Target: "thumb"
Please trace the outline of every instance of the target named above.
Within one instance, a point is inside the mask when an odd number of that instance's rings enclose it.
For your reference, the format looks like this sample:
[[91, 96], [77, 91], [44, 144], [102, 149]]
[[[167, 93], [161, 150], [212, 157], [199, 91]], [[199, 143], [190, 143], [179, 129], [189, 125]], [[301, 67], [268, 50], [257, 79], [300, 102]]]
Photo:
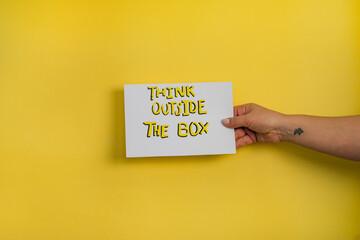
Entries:
[[244, 127], [248, 127], [249, 124], [247, 119], [246, 116], [247, 115], [242, 115], [240, 116], [239, 116], [228, 118], [222, 120], [223, 125], [229, 128], [235, 128]]

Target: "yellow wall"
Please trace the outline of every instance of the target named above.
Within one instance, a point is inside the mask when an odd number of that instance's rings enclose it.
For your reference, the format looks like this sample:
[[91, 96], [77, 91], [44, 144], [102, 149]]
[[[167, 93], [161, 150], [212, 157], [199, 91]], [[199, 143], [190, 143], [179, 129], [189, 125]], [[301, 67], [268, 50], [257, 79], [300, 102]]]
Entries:
[[234, 89], [234, 104], [254, 102], [285, 113], [301, 113], [334, 116], [360, 113], [360, 4], [358, 0], [228, 1], [129, 1], [1, 1], [0, 2], [0, 240], [122, 239], [127, 240], [242, 239], [341, 240], [360, 239], [360, 164], [332, 157], [286, 143], [254, 145], [238, 150], [236, 155], [125, 159], [123, 96], [123, 84], [136, 83], [160, 83], [232, 81]]

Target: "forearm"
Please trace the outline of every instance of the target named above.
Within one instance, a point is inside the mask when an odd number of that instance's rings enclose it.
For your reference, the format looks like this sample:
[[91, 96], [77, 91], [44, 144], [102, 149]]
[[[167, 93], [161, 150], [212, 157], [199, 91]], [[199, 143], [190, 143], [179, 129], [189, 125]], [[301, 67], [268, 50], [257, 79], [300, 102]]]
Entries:
[[284, 116], [279, 125], [278, 131], [280, 140], [283, 141], [290, 142], [328, 154], [348, 159], [360, 161], [360, 116], [338, 117], [321, 117], [302, 115], [284, 115]]

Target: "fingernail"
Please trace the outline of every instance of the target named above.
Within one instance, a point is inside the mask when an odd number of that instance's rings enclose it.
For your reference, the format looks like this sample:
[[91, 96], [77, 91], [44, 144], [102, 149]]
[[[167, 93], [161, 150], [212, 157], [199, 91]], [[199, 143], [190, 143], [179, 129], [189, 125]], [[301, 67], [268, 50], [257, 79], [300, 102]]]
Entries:
[[222, 122], [224, 124], [229, 124], [230, 120], [228, 119], [223, 119]]

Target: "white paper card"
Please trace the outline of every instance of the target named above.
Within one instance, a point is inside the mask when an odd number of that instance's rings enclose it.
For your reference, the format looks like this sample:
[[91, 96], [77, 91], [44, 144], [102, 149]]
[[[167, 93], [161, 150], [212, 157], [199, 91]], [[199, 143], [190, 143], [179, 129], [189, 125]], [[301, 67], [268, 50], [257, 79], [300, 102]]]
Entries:
[[222, 125], [221, 120], [233, 116], [233, 107], [232, 82], [210, 82], [208, 83], [190, 83], [168, 84], [142, 84], [124, 85], [125, 116], [126, 138], [126, 157], [172, 156], [195, 155], [232, 154], [236, 153], [234, 130], [227, 128]]

